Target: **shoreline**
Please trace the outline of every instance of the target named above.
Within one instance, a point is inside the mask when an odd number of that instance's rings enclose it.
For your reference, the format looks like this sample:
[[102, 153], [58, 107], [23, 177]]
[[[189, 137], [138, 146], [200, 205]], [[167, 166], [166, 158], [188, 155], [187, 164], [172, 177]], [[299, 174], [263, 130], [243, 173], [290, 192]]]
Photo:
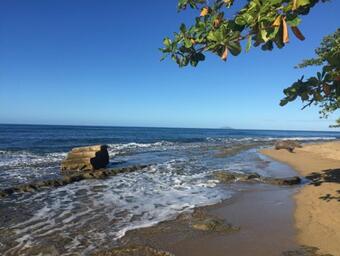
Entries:
[[340, 182], [339, 178], [340, 168], [340, 141], [304, 145], [303, 148], [296, 148], [293, 154], [285, 150], [265, 149], [261, 150], [261, 153], [275, 160], [288, 165], [298, 172], [302, 176], [307, 176], [312, 174], [317, 177], [321, 175], [332, 176], [332, 177], [317, 183], [307, 184], [300, 189], [294, 196], [296, 206], [294, 214], [295, 224], [297, 231], [297, 239], [298, 243], [319, 248], [321, 253], [328, 253], [334, 256], [340, 255], [340, 197]]
[[[303, 178], [303, 185], [282, 186], [282, 184], [265, 182], [260, 178], [269, 176], [274, 179], [282, 179], [298, 175], [305, 176], [312, 172], [340, 166], [340, 146], [339, 152], [331, 148], [323, 147], [323, 145], [333, 145], [334, 142], [316, 144], [307, 144], [303, 149], [297, 149], [294, 155], [285, 150], [280, 151], [269, 149], [254, 148], [252, 158], [241, 157], [238, 162], [249, 160], [257, 164], [250, 167], [244, 171], [249, 174], [256, 171], [261, 175], [245, 180], [236, 175], [233, 182], [220, 180], [217, 186], [233, 193], [231, 198], [208, 205], [191, 208], [190, 212], [185, 211], [170, 219], [158, 223], [153, 226], [141, 227], [126, 232], [124, 236], [115, 242], [109, 242], [100, 246], [101, 250], [108, 250], [121, 247], [126, 249], [132, 246], [139, 246], [145, 250], [160, 250], [178, 256], [194, 255], [199, 256], [213, 255], [217, 256], [226, 254], [248, 256], [269, 256], [298, 255], [321, 256], [320, 252], [332, 256], [337, 256], [338, 248], [322, 244], [323, 240], [326, 243], [337, 237], [337, 217], [338, 209], [336, 205], [337, 197], [325, 197], [322, 201], [319, 197], [326, 195], [324, 187], [329, 192], [330, 186], [335, 186], [331, 194], [340, 193], [339, 183], [333, 183], [322, 181], [321, 186], [309, 185]], [[329, 208], [326, 217], [331, 221], [330, 225], [334, 230], [325, 229], [309, 224], [313, 212], [308, 210], [306, 215], [306, 205], [314, 207], [320, 201], [326, 203]], [[81, 176], [85, 179], [96, 179], [117, 174], [114, 170], [107, 172], [99, 172], [98, 175]], [[202, 221], [213, 219], [214, 226], [212, 230], [194, 228], [195, 225], [202, 228]], [[307, 231], [312, 232], [317, 243], [310, 240], [303, 240], [301, 234]], [[124, 255], [95, 250], [93, 255]], [[66, 249], [61, 243], [58, 247], [50, 246], [61, 252]], [[312, 190], [300, 197], [300, 193], [308, 189]], [[52, 184], [52, 188], [60, 186], [58, 179], [56, 184]], [[129, 172], [130, 168], [122, 168], [123, 172]], [[316, 215], [325, 214], [322, 210]], [[226, 169], [227, 173], [232, 173], [232, 170]], [[32, 251], [42, 249], [33, 247]], [[225, 157], [216, 154], [213, 157]], [[325, 226], [323, 222], [317, 225]], [[321, 229], [315, 233], [315, 228]], [[33, 184], [28, 184], [29, 189]], [[320, 195], [320, 187], [323, 193]], [[135, 218], [140, 218], [137, 214]], [[322, 248], [321, 252], [317, 251]]]
[[[128, 231], [123, 238], [119, 239], [119, 246], [123, 246], [127, 248], [131, 246], [146, 246], [171, 253], [171, 255], [180, 256], [185, 256], [189, 255], [202, 256], [210, 255], [219, 256], [229, 255], [256, 256], [280, 256], [285, 252], [298, 249], [299, 247], [295, 240], [296, 233], [294, 226], [292, 215], [294, 210], [294, 202], [292, 198], [296, 188], [285, 188], [263, 184], [257, 184], [245, 185], [243, 184], [238, 187], [243, 191], [240, 191], [231, 198], [216, 204], [195, 208], [194, 213], [181, 214], [175, 219], [162, 222], [150, 227], [132, 230]], [[239, 228], [239, 231], [225, 232], [195, 230], [189, 225], [195, 222], [195, 214], [204, 215], [222, 220], [227, 223]]]
[[[232, 197], [219, 203], [195, 208], [192, 213], [182, 213], [177, 218], [159, 223], [157, 225], [128, 231], [119, 241], [118, 247], [129, 248], [135, 246], [145, 246], [168, 252], [177, 256], [185, 256], [189, 255], [202, 256], [210, 255], [219, 256], [229, 255], [256, 256], [282, 256], [284, 252], [300, 250], [300, 246], [296, 241], [296, 231], [293, 216], [295, 206], [293, 196], [299, 186], [280, 186], [258, 183], [239, 183], [226, 184], [231, 187], [235, 192]], [[226, 232], [195, 230], [192, 225], [196, 220], [196, 215], [215, 218], [240, 229], [236, 231]], [[276, 161], [271, 161], [265, 156], [258, 153], [259, 157], [263, 158], [267, 162], [272, 175], [276, 177], [287, 177], [297, 175], [293, 169]], [[94, 255], [112, 255], [99, 253]]]

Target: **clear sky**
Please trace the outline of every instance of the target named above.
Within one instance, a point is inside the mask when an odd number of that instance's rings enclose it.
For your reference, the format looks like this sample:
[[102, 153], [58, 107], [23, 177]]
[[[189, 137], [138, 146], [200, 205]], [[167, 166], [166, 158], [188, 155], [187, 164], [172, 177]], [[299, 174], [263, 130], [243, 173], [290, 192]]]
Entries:
[[227, 126], [235, 128], [327, 130], [328, 125], [333, 122], [337, 115], [333, 116], [328, 120], [319, 120], [318, 109], [312, 108], [302, 111], [300, 101], [281, 108], [278, 101], [283, 97], [282, 90], [304, 74], [308, 75], [312, 71], [300, 70], [292, 68], [304, 58], [312, 57], [323, 36], [335, 31], [340, 22], [339, 12], [340, 2], [335, 0], [315, 7], [309, 16], [305, 17], [300, 27], [306, 37], [305, 41], [301, 42], [291, 36], [291, 41], [285, 49], [265, 52], [253, 47], [249, 53], [243, 53], [238, 57], [230, 57], [225, 64], [215, 56], [210, 56], [197, 68], [179, 68], [170, 60], [160, 62], [161, 53], [157, 49], [162, 46], [162, 39], [178, 29], [180, 22], [189, 23], [192, 13], [176, 13], [177, 0], [138, 0], [126, 1], [104, 0], [0, 0], [0, 123], [61, 124], [89, 125], [150, 126], [175, 127], [210, 127], [215, 128]]

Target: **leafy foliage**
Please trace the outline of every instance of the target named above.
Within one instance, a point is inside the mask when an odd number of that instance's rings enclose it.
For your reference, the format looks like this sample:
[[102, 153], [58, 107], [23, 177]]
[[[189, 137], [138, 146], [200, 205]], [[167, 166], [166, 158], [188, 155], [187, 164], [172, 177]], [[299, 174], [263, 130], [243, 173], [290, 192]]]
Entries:
[[[298, 68], [305, 68], [311, 66], [322, 66], [321, 71], [314, 76], [304, 80], [304, 77], [298, 80], [289, 87], [284, 90], [285, 98], [281, 101], [280, 105], [283, 106], [292, 101], [299, 98], [306, 103], [303, 108], [304, 108], [313, 104], [321, 107], [320, 113], [322, 117], [328, 117], [329, 114], [340, 108], [340, 28], [334, 33], [325, 37], [321, 43], [320, 47], [315, 50], [316, 56], [315, 58], [304, 60], [300, 65], [299, 63]], [[338, 120], [338, 125], [340, 125], [340, 120]]]
[[340, 126], [340, 118], [336, 120], [336, 124], [332, 125], [329, 126], [332, 128], [339, 128]]
[[205, 54], [208, 52], [218, 55], [222, 60], [226, 60], [229, 53], [235, 56], [239, 55], [242, 50], [241, 40], [246, 40], [245, 50], [249, 51], [252, 45], [255, 47], [261, 46], [262, 50], [272, 50], [275, 46], [282, 49], [289, 40], [289, 26], [297, 39], [304, 40], [304, 37], [298, 27], [301, 21], [301, 16], [309, 14], [310, 9], [320, 0], [248, 0], [246, 5], [230, 18], [226, 17], [227, 11], [231, 11], [234, 4], [234, 0], [218, 0], [212, 1], [198, 0], [179, 0], [178, 5], [178, 11], [184, 10], [189, 7], [198, 10], [199, 16], [195, 18], [195, 23], [189, 27], [182, 23], [178, 32], [174, 33], [173, 39], [165, 38], [163, 42], [164, 47], [160, 49], [164, 54], [163, 59], [169, 56], [181, 67], [189, 65], [196, 66], [201, 61], [205, 60]]
[[[275, 47], [282, 48], [290, 41], [289, 30], [300, 40], [305, 40], [304, 36], [298, 27], [301, 21], [302, 16], [307, 15], [311, 9], [319, 2], [325, 2], [329, 0], [248, 0], [242, 8], [230, 15], [234, 5], [234, 0], [178, 0], [178, 7], [179, 12], [188, 8], [196, 9], [198, 14], [193, 25], [188, 27], [183, 23], [172, 39], [166, 37], [163, 41], [164, 47], [160, 49], [164, 54], [162, 58], [171, 57], [181, 68], [188, 65], [197, 66], [200, 61], [204, 61], [207, 53], [217, 54], [223, 61], [227, 60], [229, 53], [235, 56], [240, 54], [243, 46], [247, 53], [252, 47], [259, 47], [263, 50], [271, 50]], [[303, 109], [313, 104], [319, 106], [321, 117], [326, 117], [340, 107], [340, 28], [335, 33], [324, 38], [320, 46], [316, 51], [316, 58], [304, 60], [297, 68], [305, 68], [311, 66], [322, 66], [321, 70], [316, 75], [305, 80], [303, 77], [284, 90], [285, 98], [281, 100], [280, 105], [284, 105], [299, 98], [305, 103]], [[331, 127], [340, 127], [340, 118], [336, 124]]]

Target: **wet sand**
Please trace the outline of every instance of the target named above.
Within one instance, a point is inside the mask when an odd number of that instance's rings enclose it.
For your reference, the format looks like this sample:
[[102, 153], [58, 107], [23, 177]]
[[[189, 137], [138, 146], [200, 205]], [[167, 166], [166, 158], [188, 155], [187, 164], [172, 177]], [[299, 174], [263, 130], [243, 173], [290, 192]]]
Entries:
[[[216, 217], [223, 220], [226, 223], [230, 223], [234, 226], [240, 227], [240, 231], [229, 232], [225, 233], [221, 232], [193, 230], [189, 225], [192, 220], [190, 216], [183, 215], [174, 220], [164, 222], [152, 227], [129, 231], [126, 235], [120, 242], [122, 246], [139, 245], [144, 245], [170, 252], [177, 256], [187, 256], [189, 255], [200, 256], [212, 255], [217, 256], [233, 255], [252, 256], [277, 256], [282, 255], [282, 252], [298, 248], [296, 241], [296, 236], [293, 217], [294, 207], [293, 195], [296, 191], [297, 187], [281, 187], [262, 184], [233, 184], [233, 189], [237, 191], [232, 198], [216, 205], [196, 209], [196, 211], [203, 211], [205, 215]], [[272, 162], [275, 170], [279, 170], [276, 176], [290, 176], [296, 174], [287, 166]]]
[[322, 181], [316, 186], [312, 184], [304, 186], [294, 197], [296, 204], [296, 209], [294, 214], [296, 226], [298, 230], [297, 238], [299, 243], [320, 248], [321, 252], [331, 254], [335, 256], [340, 256], [340, 162], [340, 141], [310, 145], [306, 145], [300, 149], [296, 149], [294, 154], [284, 150], [265, 149], [261, 152], [274, 159], [287, 164], [294, 168], [302, 176], [309, 175], [314, 172], [314, 176], [322, 174], [328, 177], [326, 181]]

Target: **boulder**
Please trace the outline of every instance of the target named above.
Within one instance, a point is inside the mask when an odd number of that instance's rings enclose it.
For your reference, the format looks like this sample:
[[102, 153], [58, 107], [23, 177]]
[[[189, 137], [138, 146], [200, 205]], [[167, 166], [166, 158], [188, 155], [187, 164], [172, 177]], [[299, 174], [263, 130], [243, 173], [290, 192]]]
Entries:
[[91, 171], [100, 169], [104, 168], [108, 165], [109, 161], [109, 155], [107, 150], [108, 146], [104, 145], [96, 145], [94, 146], [80, 147], [74, 148], [68, 153], [67, 157], [63, 160], [61, 164], [61, 168], [62, 172], [79, 171]]
[[293, 152], [295, 148], [301, 148], [302, 146], [302, 145], [295, 141], [291, 140], [280, 140], [282, 141], [277, 141], [275, 144], [275, 148], [276, 150], [285, 149], [292, 153]]

